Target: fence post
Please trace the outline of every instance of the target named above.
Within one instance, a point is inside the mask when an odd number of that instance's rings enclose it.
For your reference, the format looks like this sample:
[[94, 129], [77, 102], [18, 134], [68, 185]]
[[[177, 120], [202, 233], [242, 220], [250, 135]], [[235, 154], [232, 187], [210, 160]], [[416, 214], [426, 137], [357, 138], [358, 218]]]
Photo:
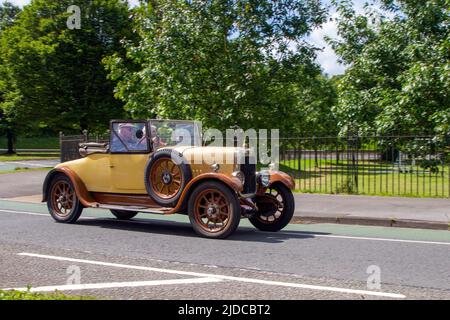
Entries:
[[[359, 140], [359, 136], [355, 136], [353, 140], [354, 147], [352, 150], [352, 164], [354, 169], [353, 174], [354, 172], [354, 178], [356, 190], [356, 193], [359, 193], [359, 185], [358, 176], [359, 166], [358, 168], [359, 162]], [[356, 160], [355, 157], [355, 152], [356, 154]]]
[[315, 168], [319, 167], [318, 166], [318, 154], [317, 145], [316, 136], [314, 133], [313, 138], [313, 142], [314, 154], [315, 164]]
[[84, 138], [84, 142], [88, 142], [88, 131], [89, 130], [85, 129], [82, 131]]
[[355, 149], [357, 145], [357, 136], [349, 131], [347, 133], [347, 167], [346, 165], [347, 171], [347, 186], [349, 189], [348, 191], [353, 193], [354, 189], [358, 194], [358, 183], [357, 162], [355, 156]]

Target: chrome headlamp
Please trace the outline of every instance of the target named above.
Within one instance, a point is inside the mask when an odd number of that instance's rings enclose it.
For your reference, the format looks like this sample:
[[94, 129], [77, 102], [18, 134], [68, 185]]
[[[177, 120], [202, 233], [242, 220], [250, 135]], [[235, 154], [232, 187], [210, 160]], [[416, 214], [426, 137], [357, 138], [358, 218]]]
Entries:
[[218, 172], [220, 168], [220, 165], [216, 163], [215, 163], [211, 165], [211, 169], [215, 172]]
[[234, 171], [232, 174], [233, 177], [237, 177], [242, 183], [243, 185], [245, 182], [245, 177], [243, 172], [241, 171]]
[[268, 187], [268, 186], [270, 182], [270, 175], [269, 171], [260, 171], [258, 175], [258, 181], [261, 185], [263, 187]]

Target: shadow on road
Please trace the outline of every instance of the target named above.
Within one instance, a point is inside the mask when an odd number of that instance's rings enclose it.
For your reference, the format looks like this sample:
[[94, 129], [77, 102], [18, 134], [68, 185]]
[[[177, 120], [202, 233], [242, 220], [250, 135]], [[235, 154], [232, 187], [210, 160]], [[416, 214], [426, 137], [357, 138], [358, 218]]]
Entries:
[[[146, 219], [134, 219], [127, 221], [123, 221], [112, 218], [101, 218], [97, 219], [80, 219], [76, 224], [81, 225], [137, 232], [153, 233], [158, 234], [200, 238], [194, 231], [189, 223]], [[304, 239], [313, 238], [317, 235], [325, 235], [330, 233], [300, 231], [263, 232], [251, 227], [239, 227], [235, 233], [228, 238], [227, 241], [246, 241], [253, 242], [280, 243], [292, 239]]]

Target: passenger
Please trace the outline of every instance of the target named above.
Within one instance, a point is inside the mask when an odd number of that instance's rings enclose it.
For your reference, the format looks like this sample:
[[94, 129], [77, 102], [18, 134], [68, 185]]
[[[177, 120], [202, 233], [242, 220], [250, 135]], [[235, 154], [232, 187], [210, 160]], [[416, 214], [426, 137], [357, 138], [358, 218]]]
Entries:
[[156, 126], [152, 125], [151, 126], [151, 135], [153, 147], [154, 150], [157, 150], [158, 148], [166, 146], [167, 144], [162, 141], [157, 132], [157, 130]]

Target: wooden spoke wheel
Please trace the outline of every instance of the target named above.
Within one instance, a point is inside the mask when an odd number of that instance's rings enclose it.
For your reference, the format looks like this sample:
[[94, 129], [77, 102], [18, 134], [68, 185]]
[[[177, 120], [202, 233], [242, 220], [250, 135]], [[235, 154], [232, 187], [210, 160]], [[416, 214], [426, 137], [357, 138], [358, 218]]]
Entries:
[[167, 149], [160, 149], [154, 153], [147, 164], [145, 174], [145, 186], [150, 197], [158, 204], [162, 206], [175, 206], [177, 203], [187, 183], [191, 180], [192, 174], [189, 166], [184, 160], [182, 156], [175, 151]]
[[294, 213], [295, 205], [294, 198], [290, 189], [282, 184], [276, 184], [273, 186], [269, 187], [264, 195], [256, 198], [256, 204], [259, 210], [258, 212], [249, 219], [254, 226], [260, 230], [265, 231], [278, 231], [284, 228], [290, 221]]
[[229, 216], [231, 212], [231, 204], [227, 202], [223, 193], [217, 190], [211, 189], [205, 189], [197, 198], [195, 204], [195, 211], [194, 213], [196, 221], [199, 225], [202, 228], [208, 232], [219, 232], [224, 229], [229, 221]]
[[150, 181], [151, 187], [154, 193], [159, 197], [165, 199], [171, 199], [177, 195], [181, 188], [182, 182], [182, 175], [181, 168], [170, 159], [166, 158], [161, 158], [154, 163], [150, 171]]
[[49, 188], [49, 194], [47, 204], [50, 213], [55, 220], [59, 222], [63, 222], [72, 223], [76, 221], [79, 217], [83, 208], [79, 201], [74, 189], [72, 183], [68, 177], [64, 175], [57, 175], [51, 182]]
[[225, 238], [232, 234], [236, 229], [240, 221], [240, 207], [238, 197], [221, 183], [217, 182], [207, 182], [197, 187], [192, 194], [189, 201], [188, 210], [191, 223], [195, 231], [201, 235], [210, 238]]

